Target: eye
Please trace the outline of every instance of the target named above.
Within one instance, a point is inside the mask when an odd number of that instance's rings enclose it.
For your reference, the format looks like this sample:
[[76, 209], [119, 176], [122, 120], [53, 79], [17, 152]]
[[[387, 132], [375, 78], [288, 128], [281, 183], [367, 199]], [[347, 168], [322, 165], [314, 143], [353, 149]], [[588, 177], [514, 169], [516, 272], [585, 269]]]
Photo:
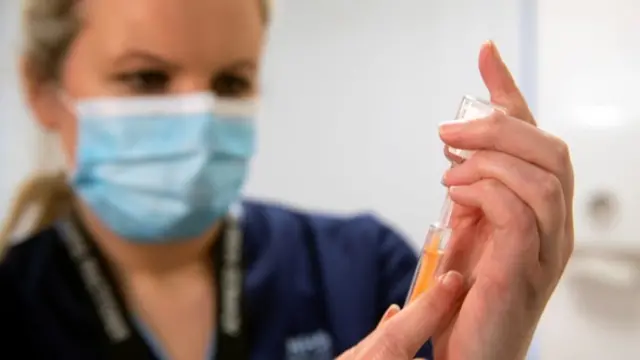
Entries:
[[215, 94], [222, 97], [241, 97], [250, 94], [252, 90], [252, 84], [250, 80], [245, 77], [232, 74], [221, 74], [215, 78], [212, 84], [212, 89]]
[[122, 74], [117, 77], [124, 85], [128, 87], [131, 92], [138, 94], [156, 94], [165, 92], [169, 88], [170, 77], [165, 71], [157, 70], [148, 70], [141, 70]]

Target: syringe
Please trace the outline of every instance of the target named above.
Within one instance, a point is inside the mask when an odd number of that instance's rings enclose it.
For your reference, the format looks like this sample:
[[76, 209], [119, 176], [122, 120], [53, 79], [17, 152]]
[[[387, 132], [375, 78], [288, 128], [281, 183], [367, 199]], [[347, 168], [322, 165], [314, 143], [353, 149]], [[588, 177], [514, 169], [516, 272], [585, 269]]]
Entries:
[[444, 253], [445, 248], [448, 243], [451, 234], [450, 221], [453, 205], [452, 201], [447, 193], [442, 209], [439, 220], [429, 226], [425, 241], [418, 261], [418, 265], [413, 277], [412, 284], [405, 303], [405, 306], [414, 300], [421, 294], [429, 289], [436, 274], [438, 274], [438, 267], [440, 263], [440, 259]]
[[[447, 193], [442, 207], [438, 221], [430, 225], [419, 258], [419, 260], [405, 304], [409, 304], [421, 294], [426, 291], [432, 286], [433, 280], [441, 272], [439, 268], [440, 260], [443, 255], [452, 233], [450, 223], [453, 207], [453, 202]], [[486, 101], [480, 100], [470, 96], [464, 96], [455, 118], [457, 120], [466, 120], [482, 118], [488, 116], [495, 110], [500, 110], [502, 109]], [[459, 149], [450, 149], [450, 152], [464, 160], [470, 156], [471, 152]]]

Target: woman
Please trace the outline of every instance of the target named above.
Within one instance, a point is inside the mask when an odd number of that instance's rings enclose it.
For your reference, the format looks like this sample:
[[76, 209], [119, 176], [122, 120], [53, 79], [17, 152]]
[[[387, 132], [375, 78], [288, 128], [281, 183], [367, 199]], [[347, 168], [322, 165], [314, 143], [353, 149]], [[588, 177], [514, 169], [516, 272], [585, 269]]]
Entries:
[[536, 324], [570, 254], [573, 237], [571, 210], [573, 177], [565, 143], [537, 129], [528, 108], [492, 43], [482, 46], [479, 66], [493, 100], [508, 110], [478, 121], [442, 125], [440, 135], [447, 145], [477, 151], [471, 159], [449, 171], [444, 179], [456, 204], [454, 231], [444, 273], [435, 287], [401, 312], [395, 305], [404, 301], [417, 260], [401, 237], [372, 217], [339, 218], [309, 214], [257, 202], [237, 202], [253, 151], [257, 71], [270, 8], [260, 0], [25, 0], [23, 73], [27, 100], [39, 124], [59, 136], [68, 170], [65, 174], [35, 177], [21, 191], [3, 234], [4, 243], [28, 209], [36, 211], [36, 223], [28, 241], [9, 249], [0, 267], [0, 323], [4, 358], [51, 359], [324, 359], [343, 353], [342, 359], [411, 359], [414, 355], [433, 356], [427, 340], [433, 337], [437, 359], [514, 359], [524, 355]]

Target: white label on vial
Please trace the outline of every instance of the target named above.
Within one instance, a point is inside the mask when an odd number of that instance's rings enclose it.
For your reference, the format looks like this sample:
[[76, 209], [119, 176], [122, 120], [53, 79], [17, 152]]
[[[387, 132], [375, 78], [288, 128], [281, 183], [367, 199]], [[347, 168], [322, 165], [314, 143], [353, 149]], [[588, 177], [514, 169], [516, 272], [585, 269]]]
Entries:
[[[477, 104], [473, 104], [467, 103], [465, 107], [460, 111], [458, 120], [470, 120], [483, 118], [489, 116], [493, 111], [493, 109], [487, 105], [488, 106], [484, 106]], [[471, 157], [473, 151], [458, 149], [449, 147], [449, 152], [465, 160]]]

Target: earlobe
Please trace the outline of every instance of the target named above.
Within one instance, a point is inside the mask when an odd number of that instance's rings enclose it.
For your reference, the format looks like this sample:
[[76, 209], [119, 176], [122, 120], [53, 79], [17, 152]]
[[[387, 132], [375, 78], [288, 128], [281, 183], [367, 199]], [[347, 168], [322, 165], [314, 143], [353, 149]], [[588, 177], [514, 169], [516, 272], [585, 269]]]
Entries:
[[22, 56], [19, 63], [21, 81], [25, 100], [27, 105], [32, 111], [35, 118], [39, 124], [48, 130], [57, 130], [57, 109], [59, 100], [57, 99], [53, 84], [48, 80], [42, 78], [34, 68], [32, 62], [27, 57]]

